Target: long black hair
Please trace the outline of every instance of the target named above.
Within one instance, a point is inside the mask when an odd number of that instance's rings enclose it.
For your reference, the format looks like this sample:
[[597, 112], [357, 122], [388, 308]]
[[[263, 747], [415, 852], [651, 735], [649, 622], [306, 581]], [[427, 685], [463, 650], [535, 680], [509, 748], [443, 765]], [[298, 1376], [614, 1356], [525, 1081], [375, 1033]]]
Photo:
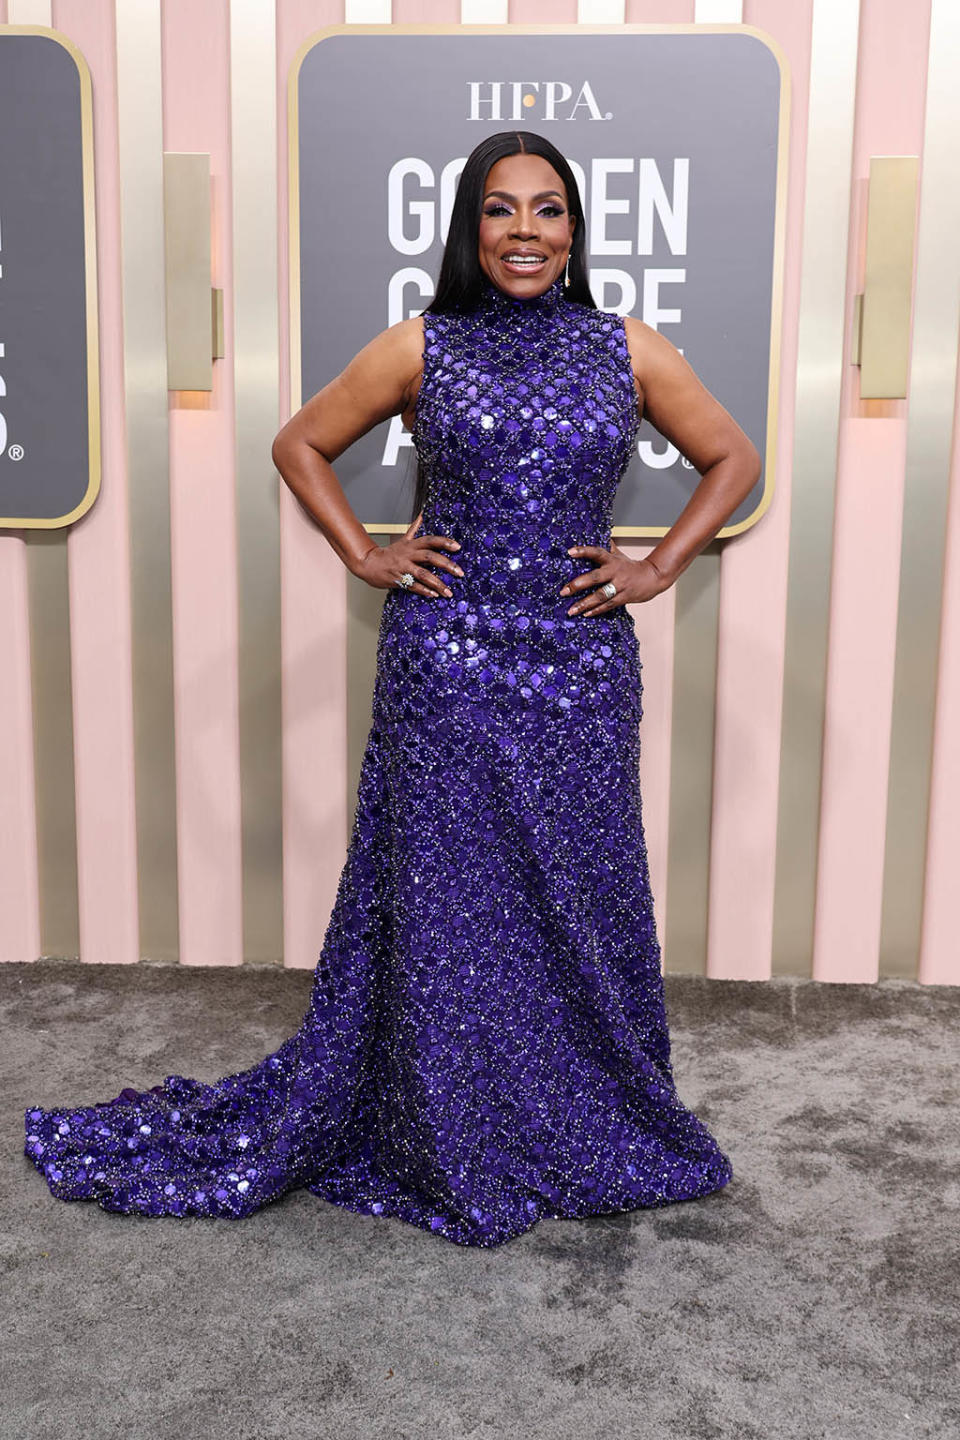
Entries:
[[[502, 158], [520, 153], [536, 154], [548, 161], [562, 181], [566, 191], [569, 214], [575, 217], [568, 269], [568, 283], [562, 290], [563, 299], [598, 308], [590, 290], [587, 271], [585, 218], [578, 186], [570, 164], [550, 140], [532, 131], [505, 131], [489, 136], [477, 145], [466, 160], [456, 191], [434, 299], [422, 313], [470, 312], [478, 304], [486, 277], [478, 258], [478, 235], [488, 171]], [[416, 481], [411, 521], [418, 515], [426, 500], [427, 482], [418, 456]]]

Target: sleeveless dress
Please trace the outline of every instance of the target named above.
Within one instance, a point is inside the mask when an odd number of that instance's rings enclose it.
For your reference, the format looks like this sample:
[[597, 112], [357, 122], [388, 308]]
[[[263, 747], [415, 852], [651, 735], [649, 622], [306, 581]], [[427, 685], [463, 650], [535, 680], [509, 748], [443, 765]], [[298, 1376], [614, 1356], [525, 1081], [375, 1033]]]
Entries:
[[597, 617], [568, 616], [562, 585], [594, 564], [566, 555], [571, 544], [610, 545], [613, 499], [635, 446], [640, 419], [622, 318], [565, 299], [560, 278], [533, 299], [509, 296], [485, 279], [483, 297], [470, 313], [424, 314], [423, 372], [412, 439], [430, 480], [420, 531], [457, 538], [463, 577], [446, 576], [453, 598], [430, 598], [396, 587], [386, 593], [379, 633], [372, 724], [362, 762], [355, 821], [305, 1015], [297, 1032], [252, 1068], [208, 1083], [174, 1074], [145, 1092], [128, 1087], [110, 1102], [27, 1110], [25, 1152], [60, 1200], [95, 1200], [104, 1210], [150, 1215], [243, 1217], [296, 1186], [354, 1212], [398, 1217], [455, 1243], [493, 1248], [547, 1219], [666, 1205], [707, 1195], [732, 1179], [732, 1163], [676, 1092], [644, 836], [638, 775], [641, 666], [633, 620], [624, 606]]

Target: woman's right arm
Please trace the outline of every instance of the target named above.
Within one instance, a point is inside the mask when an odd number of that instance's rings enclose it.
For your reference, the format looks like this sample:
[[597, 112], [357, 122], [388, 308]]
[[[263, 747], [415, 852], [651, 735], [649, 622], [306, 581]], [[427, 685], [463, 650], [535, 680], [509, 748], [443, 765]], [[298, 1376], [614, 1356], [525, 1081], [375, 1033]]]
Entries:
[[377, 334], [350, 362], [343, 371], [307, 401], [279, 431], [272, 445], [272, 459], [283, 479], [315, 521], [336, 553], [351, 572], [380, 589], [396, 585], [405, 569], [413, 573], [419, 594], [449, 593], [440, 577], [423, 568], [430, 564], [457, 574], [460, 568], [431, 546], [458, 549], [458, 543], [449, 537], [427, 536], [411, 539], [420, 517], [400, 539], [382, 548], [354, 515], [331, 464], [355, 441], [385, 419], [405, 411], [422, 367], [423, 318], [414, 316]]

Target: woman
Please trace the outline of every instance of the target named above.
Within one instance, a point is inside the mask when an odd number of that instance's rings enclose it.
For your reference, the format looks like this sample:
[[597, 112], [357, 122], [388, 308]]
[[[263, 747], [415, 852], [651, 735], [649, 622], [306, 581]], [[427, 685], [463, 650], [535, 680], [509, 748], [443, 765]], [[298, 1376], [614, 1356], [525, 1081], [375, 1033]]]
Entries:
[[[153, 1089], [78, 1109], [28, 1110], [26, 1152], [56, 1195], [127, 1213], [242, 1217], [296, 1185], [355, 1212], [396, 1216], [459, 1244], [495, 1247], [539, 1221], [674, 1203], [715, 1192], [732, 1178], [730, 1161], [675, 1091], [638, 786], [641, 665], [628, 604], [664, 591], [721, 526], [760, 474], [756, 449], [669, 343], [639, 321], [597, 311], [588, 287], [582, 205], [569, 164], [546, 139], [512, 132], [489, 137], [469, 157], [458, 188], [434, 304], [376, 337], [281, 429], [272, 451], [279, 470], [352, 574], [387, 592], [381, 622], [371, 731], [362, 763], [355, 824], [306, 1014], [296, 1034], [254, 1067], [209, 1085], [174, 1074]], [[646, 559], [630, 560], [610, 539], [612, 501], [635, 446], [641, 408], [704, 476], [682, 516]], [[346, 446], [395, 413], [411, 427], [420, 464], [413, 522], [403, 536], [381, 548], [354, 516], [331, 466]]]

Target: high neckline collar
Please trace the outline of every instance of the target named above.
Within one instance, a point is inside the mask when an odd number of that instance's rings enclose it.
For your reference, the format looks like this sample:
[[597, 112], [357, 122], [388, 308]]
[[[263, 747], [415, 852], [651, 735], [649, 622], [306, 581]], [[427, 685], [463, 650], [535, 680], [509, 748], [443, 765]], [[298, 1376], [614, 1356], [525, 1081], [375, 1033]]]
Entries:
[[529, 297], [512, 295], [502, 290], [484, 273], [482, 276], [480, 304], [484, 309], [505, 313], [553, 312], [560, 303], [564, 287], [562, 274], [556, 278], [545, 291]]

